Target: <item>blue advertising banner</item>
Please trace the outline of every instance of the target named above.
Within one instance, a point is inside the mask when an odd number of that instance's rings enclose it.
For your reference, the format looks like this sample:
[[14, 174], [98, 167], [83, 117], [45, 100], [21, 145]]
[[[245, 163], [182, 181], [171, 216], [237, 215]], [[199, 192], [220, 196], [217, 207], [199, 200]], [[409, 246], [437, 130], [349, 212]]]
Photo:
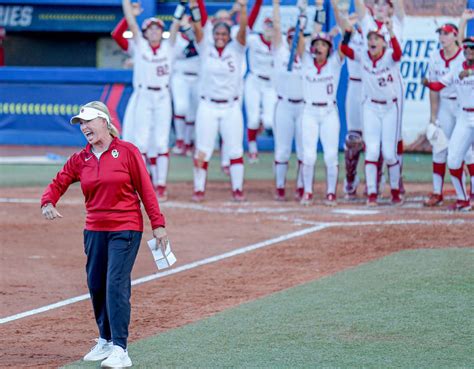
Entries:
[[[72, 146], [83, 145], [85, 141], [77, 126], [70, 126], [69, 121], [70, 117], [78, 113], [80, 105], [93, 100], [103, 101], [108, 107], [115, 123], [121, 130], [121, 124], [127, 103], [132, 90], [130, 83], [131, 77], [130, 72], [121, 72], [122, 78], [104, 82], [104, 78], [97, 78], [97, 82], [87, 79], [82, 79], [81, 74], [74, 70], [68, 78], [68, 82], [54, 81], [43, 82], [39, 79], [32, 81], [24, 76], [34, 74], [26, 68], [22, 69], [23, 80], [13, 81], [11, 76], [16, 73], [8, 73], [10, 80], [1, 76], [8, 68], [3, 68], [0, 74], [0, 144], [60, 145]], [[103, 73], [101, 71], [93, 70], [98, 75]], [[63, 74], [67, 73], [62, 69]], [[117, 74], [116, 70], [112, 75]]]

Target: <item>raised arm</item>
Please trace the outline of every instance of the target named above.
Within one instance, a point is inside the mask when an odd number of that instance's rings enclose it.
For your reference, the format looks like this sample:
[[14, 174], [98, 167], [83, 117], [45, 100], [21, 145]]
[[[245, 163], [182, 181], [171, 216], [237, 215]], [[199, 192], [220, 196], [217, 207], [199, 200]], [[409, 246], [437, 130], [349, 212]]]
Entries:
[[355, 59], [355, 54], [354, 50], [350, 47], [349, 48], [349, 43], [351, 38], [352, 32], [352, 28], [348, 29], [346, 29], [341, 42], [340, 49], [341, 53], [353, 60]]
[[405, 15], [404, 4], [404, 0], [392, 0], [392, 2], [394, 9], [394, 14], [398, 19], [401, 23], [404, 19]]
[[465, 9], [461, 17], [458, 29], [458, 43], [461, 45], [466, 33], [466, 29], [468, 21], [474, 19], [474, 9]]
[[169, 38], [171, 45], [175, 45], [178, 32], [179, 32], [180, 23], [182, 22], [186, 9], [185, 3], [181, 2], [177, 4], [175, 11], [173, 15], [173, 20], [170, 29], [170, 38]]
[[123, 33], [128, 30], [128, 25], [126, 19], [124, 18], [123, 17], [114, 29], [111, 34], [112, 37], [116, 42], [122, 50], [127, 51], [128, 49], [128, 40], [123, 37]]
[[204, 36], [203, 31], [202, 17], [201, 15], [200, 6], [198, 6], [199, 2], [204, 1], [202, 0], [190, 0], [189, 6], [190, 6], [191, 17], [192, 21], [192, 26], [194, 31], [196, 42], [199, 44], [202, 40]]
[[[201, 26], [204, 27], [207, 22], [208, 18], [208, 15], [205, 3], [205, 0], [197, 0], [197, 5], [199, 8], [201, 16]], [[190, 3], [190, 8], [191, 6], [191, 1]]]
[[282, 42], [281, 20], [280, 17], [280, 3], [279, 5], [280, 0], [273, 0], [273, 27], [272, 44], [272, 48], [277, 49], [278, 49]]
[[238, 0], [239, 5], [240, 3], [239, 24], [239, 29], [237, 34], [236, 39], [242, 46], [246, 46], [246, 37], [248, 21], [247, 18], [247, 0]]
[[355, 5], [356, 13], [358, 14], [359, 20], [362, 20], [365, 16], [367, 12], [367, 10], [364, 0], [355, 0]]
[[263, 0], [255, 0], [255, 2], [251, 10], [250, 14], [248, 18], [248, 25], [250, 29], [253, 29], [253, 27], [258, 16]]
[[337, 0], [331, 0], [331, 3], [335, 18], [337, 25], [341, 31], [342, 32], [344, 32], [344, 30], [348, 29], [352, 26], [351, 25], [347, 19], [342, 15], [340, 9], [339, 9]]
[[315, 3], [315, 13], [313, 29], [313, 34], [316, 34], [322, 32], [323, 27], [326, 22], [326, 12], [324, 8], [324, 0], [316, 0]]
[[133, 8], [131, 3], [130, 0], [122, 0], [122, 6], [125, 18], [130, 30], [132, 33], [134, 38], [138, 38], [140, 34], [140, 30], [135, 17]]
[[392, 20], [389, 17], [385, 22], [386, 27], [389, 32], [390, 38], [391, 43], [393, 51], [392, 54], [392, 59], [397, 62], [401, 60], [402, 54], [401, 46], [400, 45], [394, 33]]

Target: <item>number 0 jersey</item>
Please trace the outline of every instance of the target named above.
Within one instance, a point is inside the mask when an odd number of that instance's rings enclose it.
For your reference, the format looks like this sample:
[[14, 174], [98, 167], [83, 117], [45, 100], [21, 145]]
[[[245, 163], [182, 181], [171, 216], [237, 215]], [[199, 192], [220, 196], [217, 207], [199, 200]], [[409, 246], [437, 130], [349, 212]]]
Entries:
[[336, 95], [343, 61], [337, 52], [333, 52], [329, 57], [326, 63], [320, 66], [316, 66], [313, 56], [306, 50], [303, 56], [303, 89], [304, 99], [306, 104], [318, 103], [319, 104], [326, 103], [331, 106], [336, 100]]
[[161, 88], [162, 90], [166, 90], [170, 78], [172, 62], [172, 48], [167, 40], [163, 40], [157, 50], [153, 50], [146, 39], [140, 36], [130, 40], [128, 52], [132, 56], [134, 65], [133, 74], [133, 84], [134, 88], [141, 87], [148, 87]]

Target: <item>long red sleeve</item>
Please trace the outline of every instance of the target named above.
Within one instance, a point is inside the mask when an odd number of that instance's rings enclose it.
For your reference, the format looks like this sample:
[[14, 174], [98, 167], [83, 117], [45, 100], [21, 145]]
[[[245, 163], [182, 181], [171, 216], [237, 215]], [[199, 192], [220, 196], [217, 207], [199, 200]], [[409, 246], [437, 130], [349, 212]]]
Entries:
[[352, 60], [354, 60], [355, 56], [354, 50], [352, 48], [347, 45], [342, 43], [340, 47], [341, 48], [341, 52], [345, 55]]
[[258, 16], [263, 0], [256, 0], [252, 8], [248, 18], [248, 25], [250, 29], [253, 29], [253, 27]]
[[393, 49], [392, 58], [393, 60], [397, 62], [401, 60], [402, 55], [402, 51], [399, 43], [396, 37], [392, 37], [391, 40], [391, 44]]
[[442, 90], [442, 89], [446, 87], [443, 83], [436, 81], [432, 81], [434, 82], [429, 82], [427, 86], [430, 90], [436, 91], [438, 92]]
[[200, 10], [201, 16], [201, 25], [204, 27], [207, 21], [208, 17], [207, 9], [206, 8], [205, 4], [205, 0], [197, 0], [198, 6]]
[[77, 169], [78, 154], [75, 154], [69, 158], [63, 167], [52, 181], [47, 187], [44, 192], [41, 198], [41, 207], [49, 203], [55, 206], [61, 197], [72, 183], [79, 181]]
[[147, 214], [151, 223], [152, 229], [165, 226], [165, 220], [163, 215], [161, 212], [152, 183], [141, 154], [138, 149], [134, 147], [134, 150], [130, 150], [130, 173], [132, 182], [144, 205]]
[[128, 51], [128, 40], [123, 37], [123, 33], [128, 30], [128, 25], [126, 19], [122, 18], [118, 24], [111, 33], [112, 37], [116, 42], [124, 51]]

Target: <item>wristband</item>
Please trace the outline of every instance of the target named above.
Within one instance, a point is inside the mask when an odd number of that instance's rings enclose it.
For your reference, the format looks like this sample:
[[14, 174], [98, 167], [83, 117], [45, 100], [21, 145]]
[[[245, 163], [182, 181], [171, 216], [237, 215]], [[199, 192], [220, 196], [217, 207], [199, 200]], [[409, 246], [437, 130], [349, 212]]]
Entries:
[[199, 7], [198, 8], [197, 6], [190, 9], [192, 21], [196, 23], [201, 21], [201, 13]]
[[182, 3], [179, 3], [176, 7], [173, 17], [177, 20], [181, 20], [183, 18], [186, 8]]
[[343, 36], [342, 44], [344, 45], [348, 45], [350, 41], [352, 33], [352, 31], [350, 31], [346, 30]]
[[315, 15], [314, 20], [317, 23], [323, 25], [326, 23], [326, 12], [324, 8], [325, 7], [316, 7]]

